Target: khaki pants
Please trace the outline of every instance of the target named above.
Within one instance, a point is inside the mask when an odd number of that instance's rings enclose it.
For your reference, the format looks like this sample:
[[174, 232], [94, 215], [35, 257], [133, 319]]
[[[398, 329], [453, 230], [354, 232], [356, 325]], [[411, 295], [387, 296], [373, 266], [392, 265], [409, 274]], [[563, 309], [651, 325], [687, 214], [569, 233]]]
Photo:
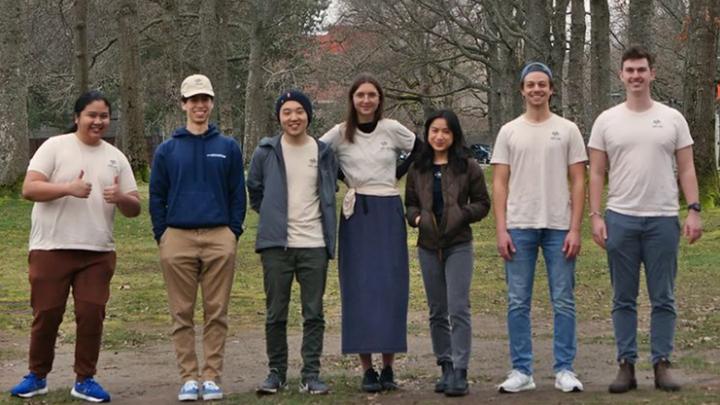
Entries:
[[[197, 379], [219, 381], [222, 373], [224, 349], [228, 326], [227, 321], [227, 311], [234, 273], [236, 249], [236, 237], [227, 226], [213, 228], [191, 229], [167, 228], [160, 240], [160, 259], [167, 290], [170, 313], [173, 321], [172, 335], [181, 376], [184, 381]], [[195, 348], [195, 334], [193, 318], [198, 286], [202, 289], [204, 319], [203, 328], [203, 351], [205, 360], [201, 374]]]

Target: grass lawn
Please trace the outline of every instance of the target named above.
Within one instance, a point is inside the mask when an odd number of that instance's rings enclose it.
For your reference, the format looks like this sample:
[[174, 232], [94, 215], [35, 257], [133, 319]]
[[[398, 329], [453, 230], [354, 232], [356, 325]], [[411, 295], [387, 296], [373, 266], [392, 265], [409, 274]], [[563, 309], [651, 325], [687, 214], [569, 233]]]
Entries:
[[[127, 219], [118, 214], [115, 225], [118, 259], [105, 326], [104, 349], [125, 350], [167, 340], [169, 325], [165, 291], [147, 209], [147, 185], [142, 185], [143, 212], [139, 218]], [[720, 365], [717, 358], [708, 357], [706, 353], [720, 353], [720, 278], [716, 272], [720, 260], [720, 209], [711, 209], [703, 213], [705, 234], [697, 244], [689, 246], [685, 241], [681, 242], [676, 293], [679, 311], [676, 346], [685, 355], [675, 359], [681, 367], [720, 376]], [[29, 286], [27, 276], [27, 244], [32, 204], [17, 197], [0, 197], [0, 328], [0, 336], [21, 339], [28, 335], [32, 318], [29, 302]], [[233, 331], [250, 328], [261, 329], [264, 322], [264, 298], [260, 260], [253, 248], [258, 216], [250, 210], [246, 219], [245, 232], [238, 245], [236, 274], [229, 312]], [[482, 313], [501, 319], [505, 316], [505, 286], [502, 262], [495, 250], [494, 221], [492, 216], [473, 226], [476, 257], [471, 299], [474, 313]], [[582, 254], [578, 261], [576, 290], [578, 322], [582, 323], [608, 319], [610, 315], [611, 291], [604, 252], [593, 244], [588, 227], [588, 221], [584, 221]], [[411, 276], [410, 311], [426, 312], [425, 298], [414, 246], [417, 238], [416, 229], [408, 228]], [[339, 333], [340, 302], [335, 261], [331, 261], [325, 304], [328, 331]], [[539, 263], [535, 287], [534, 316], [549, 317], [551, 313], [543, 264]], [[70, 298], [65, 321], [61, 326], [60, 343], [74, 342], [74, 325]], [[339, 378], [334, 380], [335, 401], [341, 400], [343, 391], [356, 392], [355, 381], [345, 383]], [[0, 360], [24, 358], [26, 348], [0, 347]], [[703, 392], [688, 391], [680, 396], [681, 402], [699, 403], [709, 401]], [[298, 329], [301, 322], [299, 300], [292, 299], [289, 324]], [[305, 401], [294, 392], [275, 397], [271, 402], [301, 403]], [[235, 395], [228, 403], [268, 402], [249, 395]], [[644, 285], [641, 289], [641, 322], [647, 322], [648, 306]], [[612, 329], [600, 339], [612, 345]], [[46, 401], [58, 396], [59, 403], [67, 393], [53, 393]], [[408, 325], [411, 334], [415, 327], [427, 328], [423, 325]], [[640, 343], [647, 350], [647, 338], [643, 337]], [[593, 398], [583, 397], [583, 401], [593, 403]], [[584, 337], [581, 330], [579, 338], [582, 345]], [[202, 319], [200, 307], [196, 319]], [[642, 398], [650, 401], [652, 394]]]

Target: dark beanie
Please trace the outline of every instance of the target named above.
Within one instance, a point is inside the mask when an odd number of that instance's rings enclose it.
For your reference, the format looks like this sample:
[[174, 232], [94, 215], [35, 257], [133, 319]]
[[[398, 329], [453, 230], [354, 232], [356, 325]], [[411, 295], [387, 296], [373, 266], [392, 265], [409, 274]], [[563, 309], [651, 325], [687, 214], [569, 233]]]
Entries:
[[279, 121], [279, 115], [282, 105], [289, 101], [295, 101], [301, 104], [307, 115], [308, 119], [308, 124], [311, 124], [313, 112], [311, 100], [302, 92], [298, 90], [287, 90], [280, 95], [275, 104], [276, 116]]

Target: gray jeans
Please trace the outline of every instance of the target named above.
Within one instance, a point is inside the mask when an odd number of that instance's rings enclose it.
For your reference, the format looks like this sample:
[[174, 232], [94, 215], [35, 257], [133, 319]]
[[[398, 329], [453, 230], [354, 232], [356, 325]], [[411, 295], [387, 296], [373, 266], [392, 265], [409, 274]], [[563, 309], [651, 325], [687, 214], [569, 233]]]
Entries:
[[473, 253], [472, 242], [467, 242], [446, 248], [440, 251], [430, 250], [418, 247], [418, 255], [429, 308], [431, 337], [433, 348], [438, 364], [451, 361], [456, 369], [467, 369], [471, 350], [471, 340], [472, 334], [469, 295], [473, 269]]
[[674, 290], [674, 284], [677, 271], [677, 257], [680, 232], [678, 217], [638, 217], [625, 215], [607, 210], [605, 219], [608, 235], [606, 243], [609, 267], [614, 296], [613, 301], [612, 317], [614, 326], [618, 360], [625, 359], [631, 363], [635, 363], [637, 356], [637, 303], [640, 275], [640, 264], [644, 265], [646, 275], [647, 289], [652, 308], [651, 313], [650, 338], [651, 354], [653, 365], [662, 358], [668, 358], [672, 354], [676, 317]]

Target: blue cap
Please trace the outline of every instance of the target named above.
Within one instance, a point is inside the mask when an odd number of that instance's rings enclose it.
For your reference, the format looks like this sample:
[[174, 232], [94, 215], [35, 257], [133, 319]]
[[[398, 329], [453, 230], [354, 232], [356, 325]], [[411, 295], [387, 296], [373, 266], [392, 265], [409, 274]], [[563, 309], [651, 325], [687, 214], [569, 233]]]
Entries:
[[308, 125], [312, 121], [312, 117], [313, 113], [312, 104], [308, 96], [299, 90], [286, 90], [280, 95], [275, 104], [276, 116], [279, 121], [279, 115], [282, 105], [288, 101], [295, 101], [301, 104], [307, 115], [308, 119]]
[[551, 69], [543, 63], [539, 62], [528, 62], [523, 68], [520, 75], [520, 81], [522, 82], [529, 73], [534, 72], [540, 72], [544, 73], [548, 76], [551, 81], [553, 77]]

